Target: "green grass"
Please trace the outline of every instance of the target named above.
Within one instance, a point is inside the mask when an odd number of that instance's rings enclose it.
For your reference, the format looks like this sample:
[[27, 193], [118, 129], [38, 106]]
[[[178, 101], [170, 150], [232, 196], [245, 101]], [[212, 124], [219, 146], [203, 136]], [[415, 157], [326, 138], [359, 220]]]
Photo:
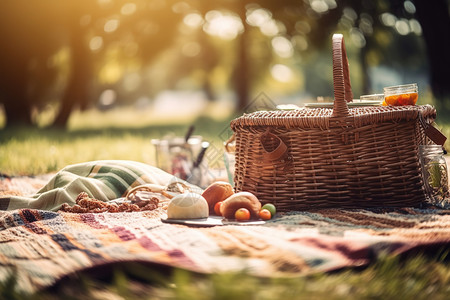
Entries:
[[[55, 172], [67, 165], [87, 161], [103, 159], [126, 159], [138, 161], [154, 165], [155, 161], [154, 147], [150, 144], [151, 139], [171, 135], [184, 136], [190, 124], [196, 125], [194, 134], [201, 135], [212, 144], [212, 148], [223, 152], [223, 143], [229, 130], [229, 122], [233, 117], [225, 109], [223, 113], [218, 113], [213, 109], [206, 116], [198, 115], [171, 118], [155, 115], [146, 110], [140, 111], [128, 108], [121, 110], [112, 110], [105, 113], [100, 113], [95, 110], [90, 110], [83, 113], [75, 112], [69, 122], [68, 131], [42, 128], [17, 128], [5, 130], [0, 128], [0, 172], [11, 176], [20, 175], [34, 175]], [[438, 126], [446, 136], [450, 136], [450, 119], [442, 118]], [[48, 116], [39, 123], [46, 125]], [[449, 150], [450, 141], [445, 144]]]
[[[0, 299], [201, 299], [381, 299], [446, 299], [450, 293], [450, 270], [446, 253], [435, 256], [416, 255], [400, 261], [397, 257], [384, 257], [365, 269], [359, 270], [352, 269], [328, 274], [319, 274], [287, 279], [263, 279], [243, 274], [222, 274], [203, 276], [176, 269], [173, 273], [158, 272], [153, 269], [133, 264], [112, 271], [112, 277], [105, 279], [91, 278], [86, 274], [79, 274], [53, 288], [30, 296], [18, 293], [14, 290], [15, 282], [13, 277], [0, 283]], [[105, 116], [91, 111], [87, 115], [76, 114], [71, 120], [70, 128], [66, 131], [43, 129], [17, 128], [9, 130], [0, 130], [0, 173], [11, 175], [33, 175], [54, 172], [69, 164], [98, 159], [129, 159], [154, 164], [154, 150], [150, 142], [151, 138], [160, 138], [167, 134], [184, 135], [189, 124], [196, 124], [195, 134], [202, 135], [219, 149], [223, 142], [223, 132], [227, 130], [231, 117], [218, 119], [212, 117], [188, 118], [184, 120], [142, 119], [130, 112], [118, 114], [112, 113]], [[441, 127], [444, 133], [449, 136], [450, 126], [446, 125]]]
[[431, 256], [417, 255], [408, 259], [390, 256], [383, 257], [367, 268], [358, 270], [350, 269], [328, 274], [319, 274], [290, 278], [260, 278], [240, 273], [205, 275], [194, 274], [183, 270], [163, 271], [134, 263], [111, 268], [109, 273], [100, 280], [85, 274], [73, 275], [71, 279], [63, 281], [51, 289], [37, 293], [31, 296], [14, 292], [14, 281], [1, 285], [0, 290], [7, 299], [164, 299], [197, 300], [218, 299], [249, 300], [312, 299], [447, 299], [450, 292], [450, 269], [446, 264], [447, 254], [442, 254]]
[[[178, 120], [169, 119], [164, 122], [160, 120], [151, 125], [141, 118], [139, 122], [131, 122], [132, 118], [139, 119], [130, 111], [124, 111], [121, 122], [114, 122], [118, 117], [114, 111], [104, 116], [98, 113], [89, 112], [85, 121], [82, 115], [76, 115], [72, 120], [71, 125], [67, 131], [62, 130], [39, 128], [16, 128], [5, 130], [0, 130], [0, 172], [11, 176], [22, 175], [34, 175], [55, 172], [67, 165], [87, 161], [106, 159], [122, 159], [138, 161], [155, 165], [155, 151], [150, 139], [157, 139], [169, 135], [184, 136], [191, 123], [195, 126], [194, 134], [202, 136], [211, 143], [211, 147], [222, 150], [224, 131], [228, 130], [230, 118], [218, 120], [209, 117], [189, 118], [183, 121], [190, 123], [182, 123]], [[122, 123], [127, 119], [129, 123]], [[100, 123], [103, 118], [103, 125]]]

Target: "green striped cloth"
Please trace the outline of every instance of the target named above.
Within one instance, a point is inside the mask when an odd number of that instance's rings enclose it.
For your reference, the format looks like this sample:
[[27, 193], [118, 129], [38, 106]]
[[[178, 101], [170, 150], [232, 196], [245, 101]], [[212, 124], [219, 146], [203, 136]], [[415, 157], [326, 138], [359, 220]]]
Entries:
[[28, 197], [20, 196], [12, 196], [8, 198], [3, 198], [1, 207], [6, 210], [11, 210], [23, 208], [28, 208], [57, 211], [63, 203], [67, 203], [71, 205], [75, 204], [75, 200], [79, 193], [84, 192], [88, 193], [90, 197], [103, 201], [107, 201], [119, 198], [125, 196], [128, 191], [133, 188], [140, 185], [149, 183], [163, 185], [165, 186], [175, 180], [181, 181], [181, 180], [157, 168], [146, 164], [133, 161], [117, 160], [102, 160], [70, 165], [59, 171], [47, 184], [34, 195]]

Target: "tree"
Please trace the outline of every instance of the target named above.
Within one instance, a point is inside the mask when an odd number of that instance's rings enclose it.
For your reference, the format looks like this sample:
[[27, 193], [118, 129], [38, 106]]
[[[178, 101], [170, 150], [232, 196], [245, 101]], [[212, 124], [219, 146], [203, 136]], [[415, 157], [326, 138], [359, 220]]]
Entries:
[[445, 99], [450, 100], [450, 86], [447, 79], [450, 78], [450, 57], [447, 50], [450, 49], [450, 6], [449, 1], [441, 0], [435, 0], [431, 6], [429, 2], [422, 0], [414, 0], [417, 10], [417, 17], [422, 27], [424, 40], [425, 40], [430, 68], [430, 75], [431, 87], [434, 95], [440, 99], [438, 103], [445, 113], [450, 113], [450, 107], [444, 103]]
[[[222, 11], [240, 19], [240, 28], [234, 39], [214, 44], [204, 29], [195, 33], [203, 52], [194, 57], [178, 59], [176, 76], [190, 76], [193, 70], [201, 69], [206, 75], [220, 64], [227, 63], [230, 70], [230, 85], [238, 100], [237, 110], [242, 110], [248, 105], [253, 88], [266, 77], [272, 64], [279, 62], [289, 64], [295, 61], [289, 57], [281, 57], [273, 45], [275, 39], [282, 40], [296, 51], [297, 57], [305, 58], [330, 45], [331, 33], [338, 31], [348, 35], [360, 49], [360, 63], [362, 70], [363, 92], [369, 92], [371, 82], [367, 71], [372, 64], [383, 62], [392, 66], [405, 66], [421, 52], [404, 50], [405, 46], [415, 50], [422, 40], [417, 32], [400, 36], [395, 24], [388, 25], [382, 19], [386, 14], [405, 24], [413, 24], [416, 18], [420, 22], [427, 51], [430, 70], [431, 86], [436, 97], [443, 98], [450, 96], [450, 87], [445, 80], [449, 78], [450, 64], [448, 55], [450, 18], [448, 11], [448, 1], [438, 0], [432, 5], [428, 5], [422, 0], [370, 1], [366, 0], [314, 1], [283, 0], [277, 2], [269, 0], [251, 1], [226, 0], [210, 1], [187, 0], [183, 1], [169, 0], [92, 1], [88, 0], [53, 1], [47, 0], [18, 0], [0, 2], [0, 41], [3, 45], [0, 60], [0, 100], [3, 104], [8, 124], [21, 123], [33, 126], [33, 109], [44, 105], [53, 93], [59, 104], [59, 111], [54, 121], [54, 126], [65, 127], [74, 107], [87, 107], [106, 86], [118, 85], [120, 78], [131, 65], [141, 69], [166, 49], [173, 47], [184, 33], [180, 29], [184, 16], [193, 12], [201, 14], [205, 23], [210, 22], [205, 18], [211, 11]], [[113, 60], [119, 61], [121, 75], [104, 83], [99, 75], [104, 67]], [[233, 49], [233, 60], [223, 61], [224, 50], [220, 48], [227, 42], [227, 49]], [[213, 97], [214, 92], [209, 76], [204, 76], [204, 89]], [[57, 63], [50, 63], [63, 53], [69, 54]], [[251, 19], [252, 14], [263, 18], [262, 23]], [[393, 61], [388, 61], [384, 53], [389, 53]], [[130, 45], [134, 46], [133, 51], [129, 51]], [[375, 63], [374, 57], [380, 57]]]
[[[59, 4], [52, 5], [47, 1], [3, 1], [0, 5], [0, 40], [2, 44], [2, 51], [0, 57], [0, 100], [4, 105], [8, 125], [19, 124], [31, 125], [33, 123], [32, 116], [32, 109], [34, 104], [38, 105], [43, 102], [43, 98], [49, 90], [49, 82], [53, 81], [57, 73], [56, 69], [48, 66], [48, 59], [56, 52], [60, 45], [53, 24], [58, 23], [59, 16], [57, 12], [59, 8]], [[41, 14], [37, 15], [35, 11], [41, 11]]]
[[[95, 81], [96, 71], [94, 61], [103, 59], [109, 52], [110, 47], [115, 47], [124, 53], [130, 39], [135, 40], [139, 48], [133, 59], [145, 64], [170, 45], [173, 39], [182, 15], [173, 9], [177, 1], [171, 0], [150, 2], [143, 0], [136, 0], [132, 2], [113, 1], [103, 2], [84, 0], [57, 1], [43, 0], [16, 1], [1, 1], [0, 6], [0, 37], [4, 50], [0, 58], [0, 101], [3, 103], [8, 125], [22, 124], [27, 125], [35, 125], [32, 116], [33, 108], [48, 101], [48, 91], [57, 89], [62, 90], [59, 96], [59, 111], [54, 121], [54, 126], [65, 127], [72, 110], [77, 106], [86, 107], [90, 101], [90, 85]], [[69, 58], [54, 67], [49, 64], [53, 56], [68, 48]], [[91, 50], [89, 44], [93, 36], [102, 40], [102, 47], [95, 53]], [[63, 81], [63, 87], [57, 86], [56, 80], [61, 76], [65, 77]], [[122, 54], [122, 62], [126, 62], [126, 54]], [[112, 25], [108, 28], [104, 28], [110, 20]]]
[[60, 108], [56, 117], [53, 123], [53, 127], [65, 128], [71, 113], [75, 105], [86, 106], [88, 101], [88, 96], [89, 84], [92, 80], [92, 57], [86, 38], [88, 31], [87, 27], [80, 23], [81, 17], [88, 12], [89, 5], [86, 0], [77, 3], [70, 1], [67, 3], [72, 13], [67, 15], [66, 24], [68, 39], [67, 44], [70, 49], [69, 74], [66, 87], [61, 97], [60, 104]]

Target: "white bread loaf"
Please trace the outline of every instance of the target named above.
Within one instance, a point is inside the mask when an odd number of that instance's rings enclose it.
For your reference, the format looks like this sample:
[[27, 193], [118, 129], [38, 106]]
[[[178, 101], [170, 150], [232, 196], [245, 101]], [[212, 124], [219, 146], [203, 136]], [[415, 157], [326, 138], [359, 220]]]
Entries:
[[199, 194], [193, 193], [184, 193], [178, 195], [171, 199], [168, 205], [167, 210], [167, 215], [169, 219], [194, 219], [207, 218], [209, 215], [209, 211], [208, 204], [204, 197]]

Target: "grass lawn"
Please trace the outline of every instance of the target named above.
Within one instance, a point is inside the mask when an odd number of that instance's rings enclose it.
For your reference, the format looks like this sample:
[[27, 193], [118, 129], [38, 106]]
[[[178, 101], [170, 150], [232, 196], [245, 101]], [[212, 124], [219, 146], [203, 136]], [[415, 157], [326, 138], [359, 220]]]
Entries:
[[134, 264], [113, 268], [110, 273], [100, 280], [96, 278], [91, 278], [86, 274], [75, 275], [48, 290], [37, 293], [31, 296], [13, 292], [14, 281], [12, 280], [0, 284], [0, 299], [117, 299], [183, 299], [187, 300], [226, 299], [240, 300], [317, 299], [430, 299], [447, 299], [450, 292], [450, 271], [447, 253], [433, 256], [419, 255], [401, 260], [397, 257], [383, 257], [370, 266], [361, 270], [344, 270], [329, 274], [318, 274], [293, 278], [259, 278], [243, 274], [226, 274], [200, 275], [177, 269], [172, 272], [160, 271]]
[[142, 112], [137, 112], [128, 109], [120, 112], [115, 110], [102, 114], [92, 111], [82, 114], [77, 113], [72, 117], [68, 130], [29, 128], [16, 128], [8, 130], [0, 130], [0, 172], [11, 176], [44, 174], [57, 171], [67, 165], [86, 161], [106, 159], [122, 159], [138, 161], [155, 165], [155, 151], [150, 139], [157, 139], [166, 136], [184, 136], [190, 125], [195, 125], [193, 135], [202, 135], [211, 145], [215, 150], [223, 151], [224, 138], [229, 132], [229, 124], [230, 118], [215, 119], [210, 116], [197, 118], [189, 117], [182, 119], [149, 119], [149, 117], [141, 116]]
[[[443, 249], [440, 253], [422, 254], [400, 260], [393, 257], [384, 257], [367, 268], [355, 270], [345, 270], [330, 274], [324, 274], [286, 279], [263, 279], [243, 274], [226, 274], [202, 276], [179, 270], [172, 272], [160, 272], [141, 266], [131, 265], [125, 269], [115, 269], [109, 278], [100, 280], [80, 274], [50, 290], [31, 296], [14, 293], [14, 279], [0, 283], [0, 299], [261, 299], [440, 299], [447, 299], [450, 294], [450, 273], [448, 249]], [[150, 142], [151, 138], [159, 138], [169, 134], [184, 135], [189, 124], [196, 124], [195, 134], [203, 135], [214, 147], [221, 149], [227, 131], [230, 118], [199, 117], [182, 120], [142, 119], [129, 111], [118, 115], [114, 111], [104, 115], [92, 112], [74, 115], [67, 131], [44, 129], [17, 128], [12, 130], [0, 130], [0, 172], [11, 176], [22, 175], [35, 175], [55, 172], [67, 165], [91, 160], [106, 159], [128, 159], [154, 164], [154, 149]], [[450, 126], [441, 126], [445, 134], [449, 136]]]

